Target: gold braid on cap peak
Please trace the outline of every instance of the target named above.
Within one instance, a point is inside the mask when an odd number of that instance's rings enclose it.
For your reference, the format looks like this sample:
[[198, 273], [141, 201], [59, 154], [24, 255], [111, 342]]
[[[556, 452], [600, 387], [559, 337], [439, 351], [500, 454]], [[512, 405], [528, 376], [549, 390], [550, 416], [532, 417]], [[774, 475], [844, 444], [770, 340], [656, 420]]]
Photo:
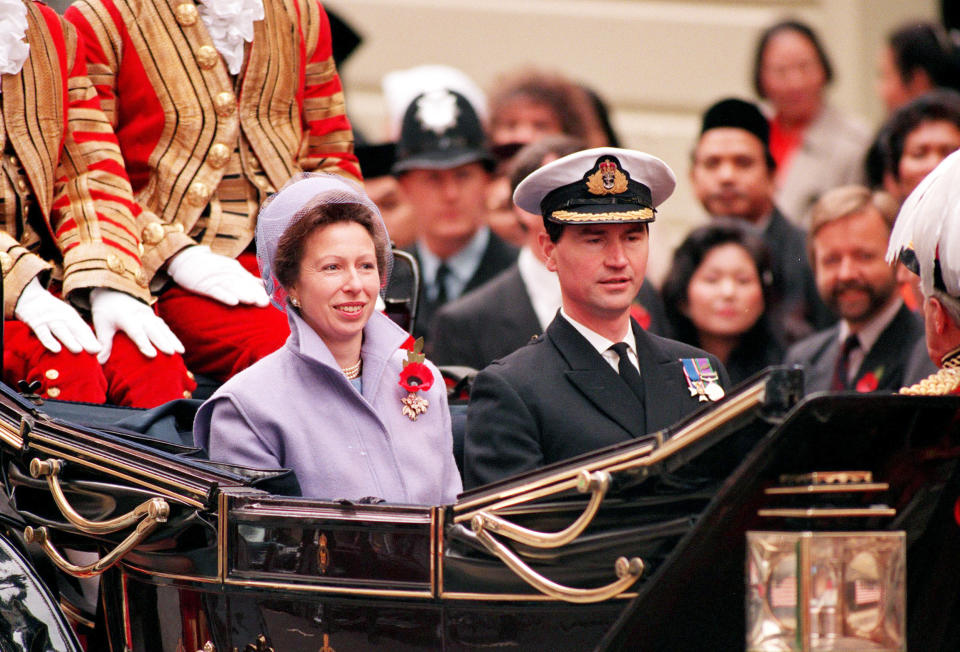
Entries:
[[900, 388], [899, 393], [906, 395], [926, 395], [933, 396], [950, 394], [960, 387], [960, 348], [944, 356], [943, 368], [912, 386]]
[[617, 212], [591, 213], [581, 213], [569, 211], [553, 211], [550, 217], [567, 222], [594, 222], [600, 220], [610, 220], [633, 221], [638, 218], [652, 220], [656, 211], [650, 208], [643, 208], [638, 210]]

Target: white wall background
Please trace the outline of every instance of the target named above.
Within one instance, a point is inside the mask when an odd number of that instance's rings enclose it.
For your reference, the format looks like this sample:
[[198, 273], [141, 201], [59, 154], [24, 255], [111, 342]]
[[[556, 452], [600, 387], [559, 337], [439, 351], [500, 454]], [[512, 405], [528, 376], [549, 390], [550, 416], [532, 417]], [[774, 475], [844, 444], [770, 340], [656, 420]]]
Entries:
[[350, 116], [371, 141], [385, 138], [385, 109], [379, 82], [387, 71], [427, 63], [444, 63], [460, 68], [487, 90], [499, 74], [526, 64], [555, 69], [595, 88], [611, 104], [613, 121], [624, 146], [648, 151], [666, 160], [678, 175], [678, 191], [663, 206], [652, 232], [650, 276], [659, 281], [674, 249], [690, 227], [704, 218], [688, 184], [689, 153], [698, 131], [700, 113], [715, 100], [728, 95], [752, 98], [751, 69], [756, 37], [765, 26], [790, 15], [807, 21], [818, 31], [833, 62], [836, 77], [829, 97], [836, 105], [878, 125], [883, 113], [874, 92], [876, 57], [887, 32], [908, 18], [937, 18], [935, 0], [325, 0], [325, 5], [339, 14], [364, 36], [364, 43], [341, 68]]

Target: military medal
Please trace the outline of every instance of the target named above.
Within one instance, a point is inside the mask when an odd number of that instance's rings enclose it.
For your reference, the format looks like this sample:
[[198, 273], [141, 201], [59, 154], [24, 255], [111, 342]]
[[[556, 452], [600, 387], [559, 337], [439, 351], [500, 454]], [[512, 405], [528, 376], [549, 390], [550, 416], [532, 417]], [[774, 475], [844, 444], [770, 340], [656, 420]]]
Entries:
[[717, 401], [726, 394], [717, 381], [719, 377], [707, 358], [682, 358], [681, 362], [691, 396], [696, 396], [700, 402]]
[[707, 397], [710, 401], [717, 401], [724, 397], [725, 393], [723, 389], [718, 382], [719, 377], [717, 372], [713, 369], [708, 358], [698, 358], [696, 360]]
[[402, 408], [401, 413], [406, 416], [412, 421], [416, 421], [418, 417], [426, 412], [430, 401], [417, 394], [421, 391], [425, 392], [431, 388], [434, 381], [433, 375], [429, 368], [424, 364], [425, 357], [422, 352], [423, 346], [423, 338], [419, 337], [413, 344], [412, 348], [408, 351], [407, 358], [400, 373], [399, 385], [408, 392], [407, 396], [401, 398]]

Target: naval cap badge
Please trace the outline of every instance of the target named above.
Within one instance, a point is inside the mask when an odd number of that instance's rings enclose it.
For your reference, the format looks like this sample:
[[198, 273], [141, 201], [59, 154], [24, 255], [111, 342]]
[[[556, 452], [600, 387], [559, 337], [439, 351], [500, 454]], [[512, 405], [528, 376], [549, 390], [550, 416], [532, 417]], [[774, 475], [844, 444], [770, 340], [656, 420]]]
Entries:
[[628, 187], [628, 180], [621, 168], [618, 159], [612, 156], [607, 156], [599, 159], [596, 164], [597, 171], [587, 177], [587, 188], [590, 193], [595, 195], [618, 194], [625, 192]]

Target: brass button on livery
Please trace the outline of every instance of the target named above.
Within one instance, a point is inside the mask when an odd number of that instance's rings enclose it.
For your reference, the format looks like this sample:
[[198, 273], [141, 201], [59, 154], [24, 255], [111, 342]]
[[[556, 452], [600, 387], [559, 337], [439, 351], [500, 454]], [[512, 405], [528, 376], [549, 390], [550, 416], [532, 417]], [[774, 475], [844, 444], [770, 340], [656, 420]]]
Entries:
[[61, 391], [58, 387], [52, 387], [47, 390], [47, 394], [50, 398], [54, 398], [55, 399], [60, 395]]
[[196, 182], [190, 186], [187, 195], [187, 199], [193, 206], [203, 206], [208, 202], [210, 195], [210, 190], [204, 183]]
[[192, 393], [190, 391], [184, 390], [182, 394], [183, 398], [187, 398], [188, 399], [192, 397]]
[[207, 162], [214, 168], [218, 169], [223, 167], [228, 162], [230, 155], [230, 150], [224, 143], [217, 143], [212, 145], [208, 153]]
[[178, 232], [183, 233], [184, 231], [184, 227], [182, 223], [177, 222], [173, 224], [173, 229]]
[[0, 252], [0, 269], [4, 275], [8, 273], [12, 268], [14, 263], [13, 259], [10, 255], [5, 252]]
[[163, 224], [159, 222], [152, 222], [143, 228], [141, 235], [142, 242], [148, 245], [153, 245], [159, 243], [163, 238], [165, 233]]
[[196, 6], [191, 3], [184, 3], [176, 7], [175, 12], [177, 22], [183, 26], [192, 26], [197, 22], [198, 16], [198, 12]]
[[215, 66], [219, 57], [217, 50], [213, 46], [205, 45], [197, 49], [196, 54], [196, 58], [201, 68], [209, 70]]
[[219, 93], [215, 96], [213, 101], [215, 110], [218, 116], [223, 117], [231, 116], [236, 110], [236, 98], [233, 92], [228, 91], [224, 91]]
[[57, 380], [60, 375], [58, 370], [53, 368], [46, 370], [45, 375], [46, 379], [53, 380]]
[[192, 381], [193, 380], [195, 380], [195, 376], [191, 371], [187, 370], [186, 373], [187, 377]]
[[114, 254], [108, 254], [106, 260], [108, 268], [115, 273], [120, 274], [124, 272], [125, 268], [123, 262], [118, 255]]
[[146, 275], [143, 270], [139, 270], [136, 275], [135, 279], [138, 285], [142, 287], [146, 287], [149, 285], [149, 281]]

